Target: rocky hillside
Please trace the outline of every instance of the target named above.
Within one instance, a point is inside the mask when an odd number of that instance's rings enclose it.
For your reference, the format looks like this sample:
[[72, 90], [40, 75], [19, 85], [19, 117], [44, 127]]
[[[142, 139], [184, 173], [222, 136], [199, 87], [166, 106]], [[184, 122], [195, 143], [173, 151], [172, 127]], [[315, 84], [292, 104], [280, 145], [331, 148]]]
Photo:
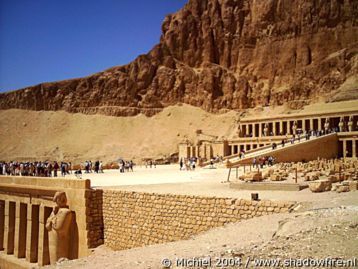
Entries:
[[152, 115], [167, 106], [179, 103], [186, 103], [214, 112], [224, 109], [243, 109], [258, 106], [276, 105], [287, 103], [293, 108], [321, 100], [336, 101], [347, 99], [358, 99], [358, 0], [352, 0], [201, 0], [191, 0], [177, 13], [167, 16], [163, 22], [160, 42], [148, 54], [140, 56], [128, 65], [115, 67], [84, 78], [41, 84], [16, 91], [0, 94], [0, 109], [18, 108], [33, 110], [61, 110], [91, 114], [99, 113], [108, 115], [127, 116], [141, 113]]

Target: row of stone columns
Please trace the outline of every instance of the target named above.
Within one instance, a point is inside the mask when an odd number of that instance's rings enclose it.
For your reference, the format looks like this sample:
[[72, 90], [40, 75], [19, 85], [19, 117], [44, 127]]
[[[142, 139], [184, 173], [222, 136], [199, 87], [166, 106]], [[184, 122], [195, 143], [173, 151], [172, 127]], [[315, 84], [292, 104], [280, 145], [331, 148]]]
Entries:
[[245, 152], [250, 150], [258, 148], [266, 145], [266, 146], [270, 144], [271, 143], [260, 143], [242, 143], [244, 144], [230, 145], [230, 150], [231, 154], [236, 154], [244, 150]]
[[[282, 134], [284, 135], [289, 134], [293, 134], [293, 127], [296, 121], [297, 123], [296, 129], [299, 125], [303, 131], [316, 129], [319, 131], [324, 130], [324, 126], [326, 118], [323, 117], [319, 118], [311, 118], [295, 120], [287, 120], [267, 122], [241, 124], [240, 129], [242, 130], [246, 130], [240, 135], [245, 136], [243, 135], [250, 136], [250, 130], [253, 137], [260, 137], [264, 136], [265, 130], [265, 125], [272, 126], [268, 131], [268, 137], [272, 133], [275, 135]], [[351, 117], [349, 124], [353, 125], [353, 115]], [[314, 121], [318, 122], [315, 129], [314, 126]], [[330, 128], [335, 127], [340, 127], [338, 126], [333, 126], [331, 124]], [[331, 120], [338, 117], [327, 118]], [[306, 125], [306, 121], [308, 121], [309, 126]], [[276, 129], [278, 125], [278, 130]], [[258, 136], [256, 135], [258, 132]], [[346, 124], [346, 122], [343, 123]]]
[[[349, 157], [357, 158], [357, 151], [356, 146], [357, 148], [357, 142], [358, 140], [356, 139], [350, 139], [352, 140], [346, 139], [341, 141], [343, 142], [343, 156], [344, 158]], [[347, 156], [348, 154], [348, 150], [347, 145], [348, 141], [350, 141], [352, 144], [352, 156]]]
[[26, 258], [27, 261], [31, 263], [37, 263], [41, 266], [50, 264], [49, 253], [48, 233], [45, 227], [46, 221], [52, 210], [52, 208], [39, 205], [24, 203], [17, 201], [2, 200], [0, 208], [0, 225], [3, 229], [0, 228], [0, 250], [9, 255], [13, 255], [17, 258]]

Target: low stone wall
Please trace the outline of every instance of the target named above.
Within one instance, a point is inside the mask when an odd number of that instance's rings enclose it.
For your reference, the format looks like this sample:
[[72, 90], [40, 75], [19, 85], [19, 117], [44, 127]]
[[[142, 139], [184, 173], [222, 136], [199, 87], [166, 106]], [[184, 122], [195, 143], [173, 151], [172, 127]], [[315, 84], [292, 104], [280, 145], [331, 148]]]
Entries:
[[223, 226], [224, 224], [264, 215], [282, 212], [286, 212], [293, 206], [294, 202], [253, 201], [247, 200], [210, 197], [147, 193], [143, 193], [122, 191], [104, 190], [102, 198], [96, 195], [96, 199], [103, 199], [103, 205], [104, 243], [113, 249], [120, 250], [147, 245], [172, 241], [187, 239], [191, 236], [215, 227]]
[[103, 232], [104, 228], [103, 219], [103, 191], [99, 189], [97, 190], [92, 189], [88, 194], [86, 198], [86, 210], [87, 220], [86, 227], [88, 232], [87, 235], [87, 242], [88, 248], [94, 248], [104, 243], [104, 237]]

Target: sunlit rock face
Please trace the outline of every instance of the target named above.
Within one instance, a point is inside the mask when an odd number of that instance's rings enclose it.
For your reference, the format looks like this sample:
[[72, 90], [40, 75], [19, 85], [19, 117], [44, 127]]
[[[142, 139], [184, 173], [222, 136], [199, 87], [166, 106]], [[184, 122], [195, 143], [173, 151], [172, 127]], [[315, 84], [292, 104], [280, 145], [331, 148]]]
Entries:
[[0, 94], [0, 109], [17, 108], [33, 110], [61, 110], [91, 114], [97, 113], [116, 116], [129, 116], [141, 113], [153, 115], [167, 106], [179, 103], [187, 103], [204, 109], [211, 112], [217, 112], [221, 109], [243, 109], [262, 106], [287, 104], [292, 108], [299, 108], [306, 104], [321, 101], [334, 101], [358, 99], [358, 1], [338, 0], [237, 0], [190, 0], [180, 11], [164, 18], [160, 42], [147, 55], [141, 55], [128, 65], [114, 67], [87, 77], [50, 83], [45, 83], [12, 92]]

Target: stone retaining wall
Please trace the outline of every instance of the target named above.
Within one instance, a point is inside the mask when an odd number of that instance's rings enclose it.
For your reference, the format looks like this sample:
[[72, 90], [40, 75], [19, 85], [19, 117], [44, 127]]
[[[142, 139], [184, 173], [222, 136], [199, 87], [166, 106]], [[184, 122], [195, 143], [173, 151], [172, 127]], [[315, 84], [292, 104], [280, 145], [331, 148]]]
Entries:
[[172, 241], [187, 239], [191, 236], [210, 229], [216, 227], [222, 226], [227, 223], [236, 222], [241, 220], [264, 215], [282, 212], [286, 212], [295, 204], [291, 202], [255, 201], [236, 199], [180, 195], [164, 194], [144, 193], [121, 191], [103, 190], [103, 196], [97, 195], [94, 199], [103, 199], [103, 235], [105, 244], [115, 250], [120, 250], [147, 245]]
[[88, 241], [87, 242], [88, 248], [95, 248], [104, 243], [104, 239], [103, 232], [104, 229], [103, 224], [103, 190], [96, 190], [92, 189], [90, 192], [89, 190], [86, 200], [87, 230], [88, 231], [87, 236]]

